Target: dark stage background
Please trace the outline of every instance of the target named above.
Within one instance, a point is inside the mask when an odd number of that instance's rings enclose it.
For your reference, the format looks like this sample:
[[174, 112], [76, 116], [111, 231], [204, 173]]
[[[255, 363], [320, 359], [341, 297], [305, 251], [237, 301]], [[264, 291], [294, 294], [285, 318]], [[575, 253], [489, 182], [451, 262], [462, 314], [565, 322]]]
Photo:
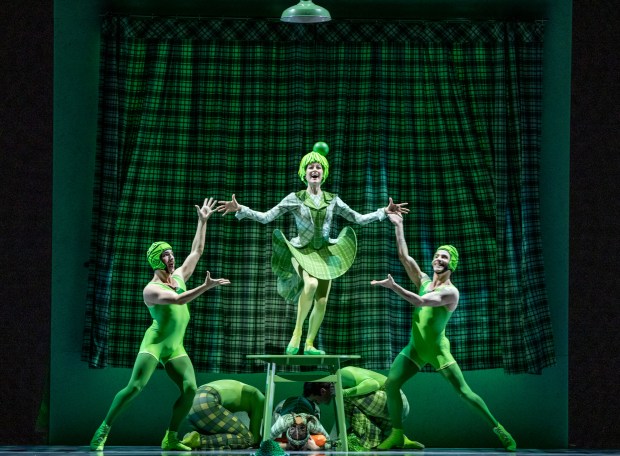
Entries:
[[[53, 2], [49, 0], [3, 1], [0, 17], [0, 149], [2, 156], [0, 174], [3, 190], [0, 217], [5, 296], [0, 307], [0, 334], [5, 342], [0, 360], [1, 385], [0, 392], [0, 444], [45, 444], [45, 433], [36, 431], [36, 421], [47, 390], [50, 355], [51, 255], [63, 257], [61, 251], [52, 252], [52, 186], [53, 40]], [[620, 400], [616, 377], [620, 370], [619, 339], [620, 314], [617, 303], [618, 286], [612, 276], [620, 265], [618, 218], [619, 206], [616, 180], [620, 173], [617, 149], [620, 117], [618, 110], [618, 52], [620, 14], [615, 0], [595, 1], [574, 0], [573, 5], [573, 39], [571, 135], [569, 345], [569, 444], [578, 448], [620, 448]]]

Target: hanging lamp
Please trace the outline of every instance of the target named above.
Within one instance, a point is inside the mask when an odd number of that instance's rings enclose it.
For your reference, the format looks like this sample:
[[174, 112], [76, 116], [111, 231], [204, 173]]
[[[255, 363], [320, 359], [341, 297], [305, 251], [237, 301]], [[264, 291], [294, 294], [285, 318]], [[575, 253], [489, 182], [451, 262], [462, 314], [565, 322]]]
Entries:
[[281, 16], [281, 20], [285, 22], [296, 23], [317, 23], [331, 21], [331, 14], [324, 8], [313, 3], [312, 0], [300, 0], [298, 4], [284, 10]]

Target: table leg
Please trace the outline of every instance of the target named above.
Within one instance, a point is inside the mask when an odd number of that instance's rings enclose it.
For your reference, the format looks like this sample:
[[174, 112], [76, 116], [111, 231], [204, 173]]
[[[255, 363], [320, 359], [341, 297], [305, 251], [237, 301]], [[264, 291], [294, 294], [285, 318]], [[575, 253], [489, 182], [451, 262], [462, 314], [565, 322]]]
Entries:
[[270, 440], [270, 433], [272, 422], [273, 403], [275, 391], [275, 383], [274, 381], [276, 365], [275, 363], [267, 363], [267, 371], [265, 391], [265, 401], [263, 421], [263, 432], [262, 441]]
[[346, 420], [345, 416], [343, 394], [342, 381], [340, 369], [340, 365], [338, 365], [336, 370], [335, 395], [337, 417], [337, 421], [339, 436], [341, 443], [342, 447], [342, 451], [348, 452], [348, 446], [346, 430]]

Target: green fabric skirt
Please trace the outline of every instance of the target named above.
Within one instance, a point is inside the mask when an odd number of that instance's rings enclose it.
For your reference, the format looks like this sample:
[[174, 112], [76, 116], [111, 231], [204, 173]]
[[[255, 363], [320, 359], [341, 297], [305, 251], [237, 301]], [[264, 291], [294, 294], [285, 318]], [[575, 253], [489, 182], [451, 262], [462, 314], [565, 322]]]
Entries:
[[303, 287], [303, 282], [295, 270], [291, 260], [294, 257], [301, 267], [312, 276], [322, 280], [332, 280], [344, 274], [351, 266], [356, 257], [357, 247], [357, 240], [354, 230], [346, 226], [340, 233], [335, 244], [324, 244], [321, 248], [316, 249], [310, 245], [301, 248], [293, 247], [280, 230], [274, 230], [273, 238], [272, 270], [277, 275], [277, 286], [278, 292], [287, 302], [297, 302], [299, 296]]

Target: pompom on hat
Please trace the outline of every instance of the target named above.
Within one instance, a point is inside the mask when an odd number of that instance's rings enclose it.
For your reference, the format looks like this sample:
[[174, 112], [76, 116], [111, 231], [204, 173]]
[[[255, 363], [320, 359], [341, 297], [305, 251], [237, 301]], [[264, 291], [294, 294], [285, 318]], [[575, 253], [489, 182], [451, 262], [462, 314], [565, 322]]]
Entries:
[[459, 256], [457, 249], [454, 246], [450, 245], [443, 245], [439, 247], [438, 246], [437, 251], [442, 250], [446, 251], [450, 254], [450, 258], [448, 266], [449, 269], [454, 272], [456, 269], [458, 264]]
[[172, 247], [167, 243], [163, 241], [159, 241], [152, 244], [147, 251], [147, 260], [151, 266], [155, 270], [165, 270], [166, 268], [165, 264], [161, 260], [161, 255], [164, 251], [168, 250], [172, 250]]
[[318, 142], [313, 145], [313, 150], [302, 157], [299, 168], [298, 174], [303, 183], [307, 183], [305, 176], [306, 176], [306, 169], [309, 164], [314, 163], [319, 163], [323, 168], [323, 177], [322, 182], [325, 181], [329, 173], [329, 163], [326, 157], [329, 151], [329, 146], [324, 142]]

